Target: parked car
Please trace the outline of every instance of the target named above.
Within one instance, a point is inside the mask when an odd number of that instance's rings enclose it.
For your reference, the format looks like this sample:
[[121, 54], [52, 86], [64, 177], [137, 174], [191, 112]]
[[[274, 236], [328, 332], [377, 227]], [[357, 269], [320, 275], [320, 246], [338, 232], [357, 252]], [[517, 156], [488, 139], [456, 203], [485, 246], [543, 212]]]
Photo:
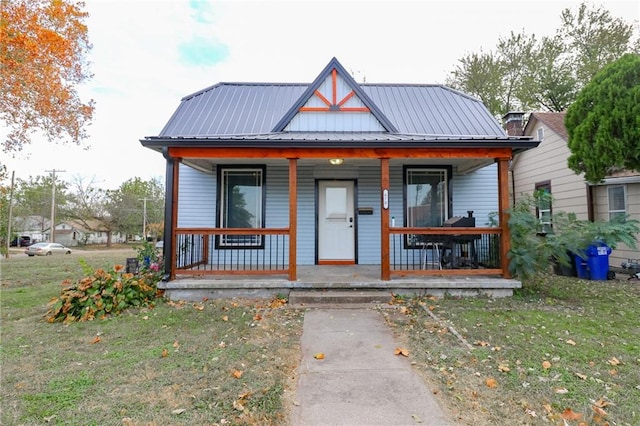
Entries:
[[21, 236], [19, 237], [15, 237], [10, 243], [10, 247], [26, 247], [30, 245], [36, 241], [32, 241], [30, 236]]
[[57, 243], [52, 243], [43, 242], [39, 243], [36, 243], [29, 246], [25, 249], [25, 254], [31, 257], [36, 255], [41, 256], [46, 256], [54, 254], [71, 254], [71, 250], [65, 246], [61, 244]]

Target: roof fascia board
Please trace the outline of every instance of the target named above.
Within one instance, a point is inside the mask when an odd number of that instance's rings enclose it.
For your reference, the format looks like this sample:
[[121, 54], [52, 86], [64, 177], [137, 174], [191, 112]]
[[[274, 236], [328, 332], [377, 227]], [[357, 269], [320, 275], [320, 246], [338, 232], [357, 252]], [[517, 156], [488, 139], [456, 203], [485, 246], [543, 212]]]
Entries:
[[272, 131], [273, 133], [282, 132], [288, 124], [325, 80], [330, 76], [334, 67], [337, 71], [363, 103], [367, 106], [376, 119], [380, 122], [387, 132], [393, 133], [397, 133], [397, 129], [367, 95], [363, 91], [360, 86], [339, 62], [334, 56], [327, 65], [299, 98], [275, 126]]

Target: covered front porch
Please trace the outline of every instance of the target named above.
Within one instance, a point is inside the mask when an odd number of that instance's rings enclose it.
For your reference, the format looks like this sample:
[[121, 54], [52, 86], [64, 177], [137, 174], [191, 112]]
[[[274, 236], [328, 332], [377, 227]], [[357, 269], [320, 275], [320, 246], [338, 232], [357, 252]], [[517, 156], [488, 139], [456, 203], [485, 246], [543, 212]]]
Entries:
[[[339, 266], [356, 265], [368, 268], [366, 278], [382, 282], [412, 278], [418, 282], [428, 277], [494, 277], [509, 278], [507, 256], [509, 241], [506, 214], [508, 208], [507, 171], [511, 150], [504, 148], [455, 150], [392, 149], [346, 150], [334, 149], [329, 153], [325, 150], [287, 150], [287, 159], [282, 158], [283, 150], [260, 152], [261, 162], [267, 162], [266, 170], [270, 170], [269, 161], [286, 166], [288, 194], [288, 213], [281, 209], [280, 214], [289, 226], [240, 228], [236, 227], [186, 227], [178, 226], [180, 164], [195, 165], [228, 163], [243, 157], [245, 165], [254, 161], [257, 154], [254, 150], [226, 149], [198, 150], [184, 147], [169, 149], [167, 172], [167, 181], [172, 187], [172, 201], [167, 204], [165, 230], [166, 270], [169, 274], [169, 281], [200, 277], [219, 284], [217, 276], [234, 277], [255, 281], [256, 276], [269, 276], [292, 283], [285, 287], [292, 288], [300, 281], [299, 271], [310, 264], [299, 261], [301, 239], [309, 239], [308, 222], [300, 229], [297, 218], [301, 215], [299, 197], [303, 194], [308, 198], [309, 183], [302, 191], [298, 185], [300, 164], [309, 169], [311, 162], [327, 162], [327, 158], [339, 157], [361, 162], [374, 171], [377, 163], [378, 188], [367, 186], [369, 193], [379, 197], [373, 207], [351, 206], [356, 211], [349, 218], [348, 228], [358, 228], [358, 222], [368, 221], [368, 241], [374, 243], [368, 249], [377, 248], [379, 254], [365, 261], [356, 258], [352, 261], [323, 261], [316, 256], [316, 266], [334, 265]], [[403, 209], [398, 187], [390, 188], [390, 161], [398, 171], [412, 159], [422, 164], [430, 162], [438, 164], [444, 159], [449, 164], [457, 162], [458, 166], [465, 163], [486, 164], [495, 163], [497, 172], [492, 183], [498, 186], [497, 217], [496, 226], [435, 226], [404, 226], [406, 221], [392, 219], [390, 211]], [[375, 219], [365, 216], [358, 218], [359, 214], [369, 215], [375, 208]], [[371, 229], [372, 220], [378, 221], [380, 225]], [[220, 249], [222, 240], [230, 242]], [[314, 279], [314, 285], [320, 284]]]

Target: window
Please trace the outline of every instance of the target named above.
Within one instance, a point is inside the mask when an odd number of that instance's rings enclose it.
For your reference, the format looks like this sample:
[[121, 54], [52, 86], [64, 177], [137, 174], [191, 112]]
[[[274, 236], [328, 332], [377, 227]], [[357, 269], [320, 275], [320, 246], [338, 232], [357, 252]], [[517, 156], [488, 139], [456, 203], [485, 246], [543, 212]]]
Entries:
[[[405, 227], [437, 227], [442, 226], [443, 222], [448, 219], [449, 211], [449, 186], [450, 168], [405, 167], [404, 174]], [[407, 245], [412, 246], [411, 240], [410, 235]]]
[[[224, 228], [264, 228], [264, 217], [265, 167], [245, 166], [220, 166], [218, 170], [218, 226]], [[263, 248], [263, 242], [262, 235], [219, 235], [216, 241], [216, 248]]]
[[551, 222], [552, 214], [551, 181], [548, 181], [535, 184], [535, 191], [540, 194], [536, 208], [536, 212], [540, 225], [540, 233], [545, 234], [552, 232], [552, 224]]
[[613, 185], [607, 187], [608, 195], [608, 199], [609, 221], [618, 220], [623, 220], [626, 216], [626, 202], [625, 185]]

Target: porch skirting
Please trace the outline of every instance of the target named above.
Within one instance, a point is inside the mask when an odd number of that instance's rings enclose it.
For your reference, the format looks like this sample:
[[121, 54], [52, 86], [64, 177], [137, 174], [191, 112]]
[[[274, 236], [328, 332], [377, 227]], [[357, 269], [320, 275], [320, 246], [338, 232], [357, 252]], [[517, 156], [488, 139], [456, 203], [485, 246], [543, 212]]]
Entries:
[[235, 297], [262, 298], [280, 295], [288, 297], [291, 291], [300, 290], [311, 290], [326, 291], [331, 290], [384, 291], [398, 295], [409, 296], [427, 296], [442, 297], [446, 295], [455, 296], [471, 296], [508, 297], [513, 295], [513, 289], [521, 288], [521, 282], [513, 279], [506, 279], [499, 276], [492, 277], [482, 276], [456, 276], [442, 277], [438, 276], [420, 277], [419, 276], [395, 278], [389, 281], [379, 280], [379, 265], [357, 265], [353, 266], [298, 266], [298, 280], [288, 281], [285, 276], [204, 276], [182, 277], [171, 281], [158, 283], [158, 288], [165, 291], [165, 296], [172, 300], [200, 301], [204, 298], [230, 298]]

